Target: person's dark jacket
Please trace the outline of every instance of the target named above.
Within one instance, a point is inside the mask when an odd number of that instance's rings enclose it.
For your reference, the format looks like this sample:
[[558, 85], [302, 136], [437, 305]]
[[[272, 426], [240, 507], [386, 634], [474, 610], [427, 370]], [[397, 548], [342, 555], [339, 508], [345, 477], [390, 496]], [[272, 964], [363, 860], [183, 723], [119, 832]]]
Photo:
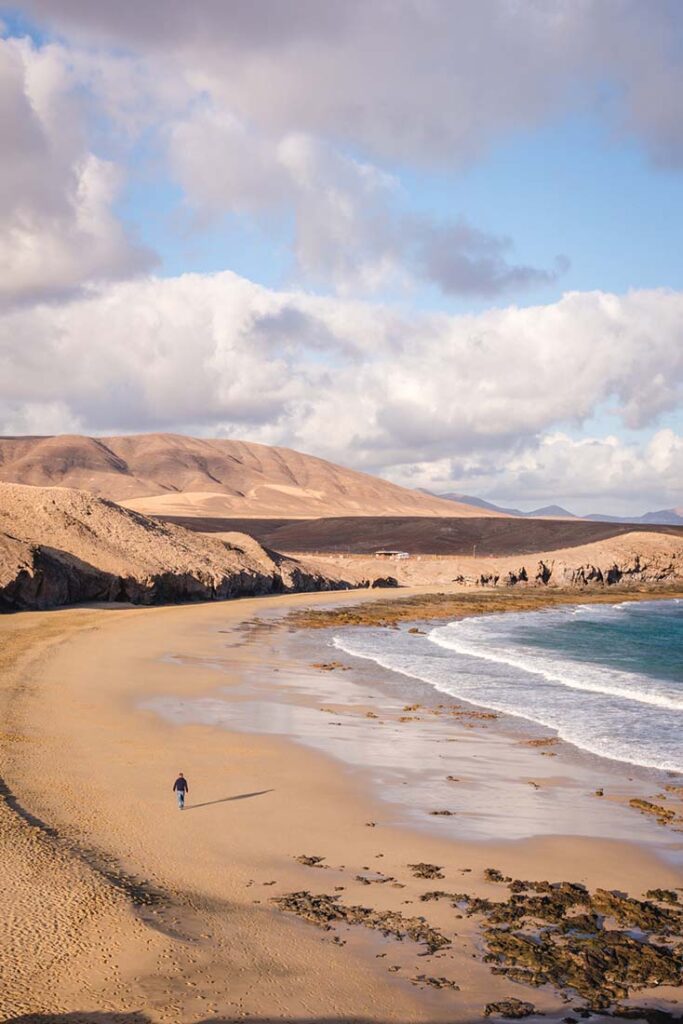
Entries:
[[178, 777], [175, 782], [173, 786], [173, 792], [178, 791], [189, 792], [189, 786], [186, 779], [183, 777]]

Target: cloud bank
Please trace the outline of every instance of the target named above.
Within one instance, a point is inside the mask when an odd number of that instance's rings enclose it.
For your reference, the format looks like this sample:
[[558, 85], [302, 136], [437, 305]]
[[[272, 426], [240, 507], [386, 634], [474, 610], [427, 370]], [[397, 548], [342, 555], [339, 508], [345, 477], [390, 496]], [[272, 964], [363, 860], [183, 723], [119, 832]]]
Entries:
[[[535, 267], [495, 226], [484, 229], [458, 208], [437, 216], [404, 185], [411, 175], [456, 175], [507, 140], [569, 115], [590, 113], [608, 137], [638, 144], [654, 166], [683, 167], [683, 10], [676, 0], [644, 5], [638, 0], [489, 0], [458, 4], [445, 0], [349, 0], [337, 4], [308, 0], [217, 0], [95, 4], [86, 0], [29, 0], [22, 6], [44, 31], [34, 39], [0, 37], [0, 428], [7, 432], [174, 430], [240, 436], [290, 445], [414, 485], [472, 491], [516, 501], [602, 495], [606, 502], [681, 503], [681, 439], [674, 428], [683, 386], [683, 295], [663, 290], [571, 293], [545, 306], [496, 308], [470, 316], [405, 312], [405, 301], [437, 295], [495, 302], [561, 281], [572, 252]], [[242, 220], [289, 254], [288, 288], [265, 288], [230, 273], [149, 277], [159, 256], [141, 243], [121, 211], [128, 186], [152, 181], [170, 193], [198, 236], [212, 225]], [[402, 305], [380, 305], [376, 295], [393, 295]], [[593, 427], [609, 416], [610, 434]]]
[[648, 447], [635, 448], [611, 438], [577, 442], [566, 435], [605, 407], [627, 428], [654, 427], [660, 417], [680, 407], [683, 390], [683, 294], [666, 291], [643, 291], [621, 296], [599, 293], [571, 293], [549, 306], [499, 309], [468, 316], [398, 314], [395, 309], [339, 298], [270, 290], [229, 273], [111, 283], [70, 301], [7, 311], [0, 319], [0, 426], [4, 432], [183, 430], [207, 435], [240, 436], [298, 448], [416, 485], [453, 487], [453, 481], [476, 480], [489, 491], [507, 492], [513, 480], [524, 493], [603, 494], [625, 497], [656, 486], [658, 494], [680, 492], [682, 442], [671, 431], [660, 431]]
[[279, 136], [296, 130], [360, 147], [373, 158], [434, 163], [471, 159], [501, 135], [533, 125], [557, 110], [597, 106], [616, 131], [644, 139], [655, 159], [679, 166], [683, 156], [683, 75], [679, 43], [683, 14], [677, 0], [645, 4], [637, 0], [558, 0], [552, 3], [491, 0], [455, 4], [448, 0], [347, 0], [339, 5], [311, 0], [230, 0], [204, 0], [197, 6], [181, 0], [147, 0], [142, 4], [94, 4], [88, 0], [29, 0], [26, 6], [39, 19], [88, 43], [116, 44], [160, 62], [173, 61], [217, 104]]
[[86, 133], [87, 109], [78, 91], [79, 79], [70, 66], [66, 52], [60, 47], [35, 48], [28, 40], [0, 39], [0, 122], [2, 126], [3, 157], [0, 161], [0, 304], [61, 295], [81, 286], [84, 281], [126, 277], [150, 267], [154, 257], [128, 235], [111, 210], [121, 182], [121, 173], [116, 164], [98, 156], [90, 149]]
[[[683, 27], [683, 12], [675, 0], [644, 6], [637, 0], [560, 0], [554, 4], [497, 0], [455, 5], [447, 0], [351, 0], [339, 5], [311, 0], [207, 0], [192, 6], [181, 0], [148, 0], [143, 4], [94, 4], [86, 0], [28, 0], [26, 7], [40, 23], [61, 32], [72, 78], [86, 84], [102, 118], [153, 143], [169, 177], [182, 189], [184, 203], [203, 224], [227, 214], [256, 220], [276, 216], [291, 229], [292, 270], [299, 281], [349, 294], [430, 285], [447, 296], [494, 297], [557, 281], [571, 256], [558, 245], [558, 258], [549, 266], [533, 267], [516, 255], [511, 240], [483, 231], [459, 210], [445, 223], [412, 208], [392, 172], [393, 166], [453, 172], [479, 158], [499, 142], [569, 113], [591, 112], [613, 136], [638, 139], [656, 163], [679, 168], [683, 161], [683, 61], [676, 41]], [[109, 214], [120, 177], [112, 164], [71, 151], [56, 178], [66, 213], [65, 230], [50, 232], [42, 259], [27, 242], [26, 269], [16, 287], [29, 291], [46, 266], [62, 265], [55, 288], [69, 283], [79, 272], [86, 278], [121, 276], [144, 260]]]

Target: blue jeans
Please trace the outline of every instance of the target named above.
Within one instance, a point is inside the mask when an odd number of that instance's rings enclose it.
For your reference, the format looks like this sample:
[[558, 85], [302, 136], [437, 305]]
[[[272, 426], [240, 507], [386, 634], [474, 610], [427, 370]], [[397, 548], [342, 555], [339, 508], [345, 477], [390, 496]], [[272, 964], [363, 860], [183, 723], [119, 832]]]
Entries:
[[177, 800], [179, 809], [183, 810], [185, 799], [185, 791], [178, 789], [176, 792]]

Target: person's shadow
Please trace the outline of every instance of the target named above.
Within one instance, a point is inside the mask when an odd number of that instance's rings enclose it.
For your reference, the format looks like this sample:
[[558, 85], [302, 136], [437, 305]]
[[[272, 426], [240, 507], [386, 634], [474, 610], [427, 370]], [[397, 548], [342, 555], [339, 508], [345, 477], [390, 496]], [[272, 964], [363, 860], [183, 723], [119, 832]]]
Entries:
[[265, 790], [240, 794], [196, 804], [186, 804], [184, 810], [197, 809], [222, 803], [248, 799], [271, 793], [275, 789], [267, 789]]

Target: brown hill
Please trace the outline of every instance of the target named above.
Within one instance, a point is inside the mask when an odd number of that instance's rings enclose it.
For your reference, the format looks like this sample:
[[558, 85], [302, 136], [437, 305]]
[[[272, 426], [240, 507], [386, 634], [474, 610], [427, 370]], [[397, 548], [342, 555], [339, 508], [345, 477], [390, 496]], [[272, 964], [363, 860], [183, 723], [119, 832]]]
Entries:
[[265, 551], [253, 538], [236, 534], [220, 539], [145, 518], [140, 514], [81, 491], [0, 483], [0, 610], [43, 608], [85, 601], [126, 601], [146, 603], [217, 599], [273, 592], [343, 588], [348, 584], [298, 560]]
[[75, 435], [0, 438], [0, 480], [38, 486], [74, 487], [121, 503], [144, 513], [168, 516], [276, 516], [299, 518], [339, 515], [471, 516], [472, 508], [417, 492], [289, 449], [233, 440], [207, 440], [166, 433], [96, 438]]

